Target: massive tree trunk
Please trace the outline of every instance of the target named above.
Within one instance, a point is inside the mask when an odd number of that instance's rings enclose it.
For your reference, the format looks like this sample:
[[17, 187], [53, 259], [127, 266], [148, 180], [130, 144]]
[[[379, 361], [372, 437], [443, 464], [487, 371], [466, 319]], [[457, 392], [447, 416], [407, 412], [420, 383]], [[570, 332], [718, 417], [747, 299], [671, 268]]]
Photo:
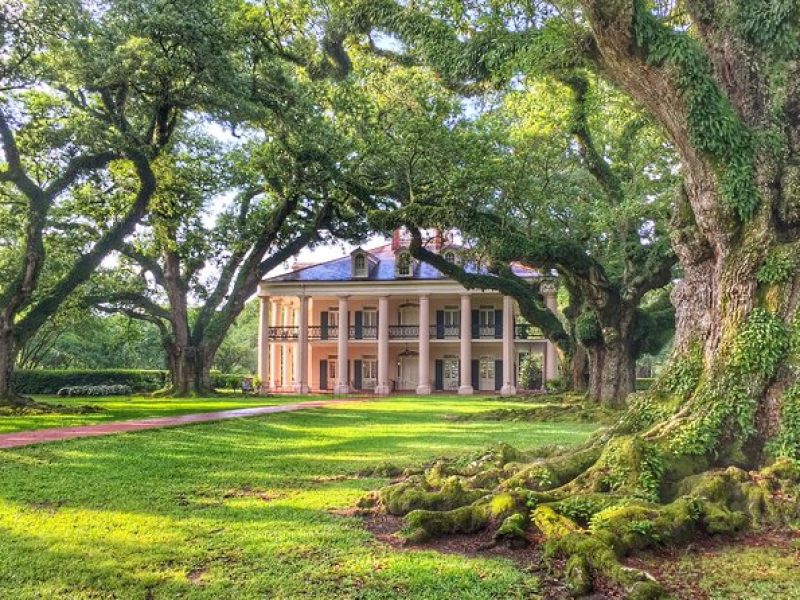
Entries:
[[[565, 575], [576, 596], [591, 591], [593, 575], [602, 574], [625, 588], [626, 597], [655, 598], [663, 594], [652, 577], [620, 565], [617, 559], [645, 548], [688, 541], [693, 535], [731, 533], [749, 526], [782, 526], [800, 518], [800, 469], [790, 459], [800, 459], [800, 383], [796, 366], [800, 347], [800, 107], [800, 62], [783, 47], [770, 56], [770, 40], [740, 37], [796, 29], [797, 12], [778, 15], [752, 13], [747, 28], [736, 22], [747, 3], [684, 2], [693, 22], [692, 35], [650, 12], [650, 3], [635, 1], [582, 0], [583, 16], [591, 27], [588, 57], [608, 80], [627, 92], [661, 124], [680, 155], [684, 184], [673, 213], [672, 241], [683, 272], [672, 296], [676, 310], [675, 352], [666, 370], [648, 392], [633, 396], [624, 417], [610, 429], [567, 454], [522, 456], [507, 448], [485, 456], [483, 465], [436, 464], [432, 469], [382, 490], [379, 500], [390, 513], [406, 515], [406, 533], [412, 542], [443, 533], [470, 532], [499, 523], [496, 539], [525, 538], [524, 529], [532, 523], [546, 541], [545, 554], [565, 557]], [[612, 360], [628, 371], [618, 351]]]
[[15, 395], [12, 386], [12, 379], [14, 370], [16, 351], [16, 346], [13, 334], [9, 329], [0, 323], [0, 404], [10, 404], [14, 405], [18, 404], [22, 401], [19, 397]]
[[635, 391], [635, 368], [636, 360], [629, 346], [623, 339], [607, 345], [602, 344], [590, 345], [587, 349], [589, 364], [589, 375], [588, 392], [591, 399], [611, 408], [620, 408], [625, 405], [625, 401], [629, 394]]
[[202, 346], [180, 346], [172, 343], [167, 349], [168, 363], [171, 380], [171, 384], [168, 391], [172, 396], [203, 396], [213, 392], [210, 375], [210, 369], [211, 365], [207, 350]]

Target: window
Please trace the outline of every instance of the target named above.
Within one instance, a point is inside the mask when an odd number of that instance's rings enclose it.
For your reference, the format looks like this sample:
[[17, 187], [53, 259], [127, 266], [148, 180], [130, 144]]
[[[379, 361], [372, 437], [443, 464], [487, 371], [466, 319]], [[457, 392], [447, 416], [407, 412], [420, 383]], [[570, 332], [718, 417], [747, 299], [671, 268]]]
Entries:
[[448, 262], [454, 264], [456, 263], [456, 255], [454, 251], [450, 250], [448, 250], [443, 254], [443, 258]]
[[353, 262], [353, 277], [365, 277], [368, 275], [367, 266], [367, 260], [365, 254], [359, 253], [354, 255]]
[[444, 323], [445, 327], [458, 327], [460, 324], [460, 311], [457, 307], [449, 306], [445, 306], [443, 311], [444, 313]]
[[330, 328], [334, 328], [338, 327], [339, 323], [339, 314], [338, 307], [333, 307], [329, 309], [328, 316], [328, 324]]
[[489, 381], [493, 381], [495, 377], [495, 366], [494, 359], [487, 357], [481, 357], [479, 362], [480, 374], [481, 379]]
[[337, 356], [328, 356], [328, 380], [335, 382], [336, 380]]
[[378, 337], [377, 336], [378, 314], [376, 309], [365, 307], [363, 311], [362, 324], [363, 332], [363, 337], [369, 339]]
[[404, 252], [397, 255], [396, 264], [396, 272], [398, 276], [407, 277], [412, 275], [412, 260], [410, 254], [406, 252]]

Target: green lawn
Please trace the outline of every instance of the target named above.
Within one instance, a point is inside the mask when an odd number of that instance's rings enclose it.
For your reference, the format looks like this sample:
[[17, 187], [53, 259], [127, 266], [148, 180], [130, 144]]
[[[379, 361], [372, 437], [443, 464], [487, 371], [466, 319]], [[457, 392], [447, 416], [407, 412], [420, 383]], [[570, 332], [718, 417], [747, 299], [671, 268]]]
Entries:
[[541, 444], [579, 442], [593, 429], [588, 425], [547, 423], [543, 424], [446, 420], [444, 416], [516, 404], [472, 398], [435, 397], [431, 398], [396, 398], [293, 413], [59, 443], [0, 452], [0, 597], [93, 599], [100, 598], [496, 598], [535, 597], [538, 581], [504, 560], [467, 558], [424, 551], [395, 551], [375, 541], [357, 518], [334, 515], [330, 509], [351, 507], [362, 494], [387, 482], [382, 479], [349, 477], [357, 471], [388, 460], [398, 465], [415, 464], [438, 455], [454, 455], [502, 440], [525, 449]]
[[137, 396], [131, 397], [74, 398], [50, 396], [36, 396], [35, 399], [42, 402], [76, 408], [83, 406], [99, 408], [101, 412], [71, 413], [60, 413], [0, 414], [0, 434], [26, 430], [73, 426], [97, 423], [141, 418], [173, 416], [190, 413], [215, 411], [286, 403], [314, 399], [308, 396], [251, 397], [253, 396], [232, 395], [228, 396], [192, 399], [158, 398]]

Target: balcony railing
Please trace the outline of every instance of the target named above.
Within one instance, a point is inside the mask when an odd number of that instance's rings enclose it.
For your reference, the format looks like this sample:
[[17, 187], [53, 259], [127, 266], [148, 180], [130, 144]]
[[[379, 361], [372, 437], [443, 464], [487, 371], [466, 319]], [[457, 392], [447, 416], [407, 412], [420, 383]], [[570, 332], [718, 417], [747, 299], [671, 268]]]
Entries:
[[460, 325], [431, 325], [430, 338], [433, 339], [460, 339]]
[[541, 330], [537, 327], [527, 324], [515, 324], [515, 339], [527, 340], [542, 339], [544, 336]]
[[[394, 325], [389, 327], [389, 338], [397, 340], [414, 340], [419, 338], [419, 325]], [[308, 327], [308, 340], [337, 340], [339, 331], [338, 326], [323, 326], [313, 325]], [[431, 325], [429, 334], [431, 340], [442, 339], [460, 339], [460, 327], [456, 325]], [[539, 340], [545, 337], [538, 327], [526, 324], [514, 324], [514, 338], [518, 340]], [[269, 327], [269, 336], [271, 340], [280, 341], [292, 341], [298, 339], [298, 326], [293, 326]], [[350, 340], [376, 340], [378, 336], [378, 328], [374, 326], [348, 326], [348, 332]], [[472, 329], [473, 339], [502, 339], [502, 331], [496, 330], [494, 326], [480, 326]]]
[[269, 338], [275, 340], [295, 340], [298, 336], [298, 326], [280, 326], [278, 327], [269, 327]]
[[418, 339], [419, 335], [419, 325], [396, 325], [394, 326], [389, 326], [389, 339]]

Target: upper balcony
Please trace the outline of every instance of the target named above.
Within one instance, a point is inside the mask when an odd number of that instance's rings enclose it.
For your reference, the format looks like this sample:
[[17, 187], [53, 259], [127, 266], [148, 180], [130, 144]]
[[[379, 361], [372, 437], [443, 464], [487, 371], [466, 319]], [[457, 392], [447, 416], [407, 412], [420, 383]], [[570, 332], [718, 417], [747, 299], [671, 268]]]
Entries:
[[[429, 336], [431, 340], [460, 340], [461, 327], [457, 325], [430, 325]], [[418, 340], [420, 325], [389, 325], [388, 330], [390, 340]], [[308, 327], [308, 340], [338, 340], [339, 326], [325, 326], [313, 325]], [[544, 336], [539, 328], [531, 325], [518, 323], [514, 325], [514, 340], [542, 340]], [[374, 326], [348, 326], [348, 340], [378, 340], [378, 328]], [[298, 326], [293, 326], [269, 327], [269, 336], [272, 341], [292, 341], [298, 339]], [[498, 340], [502, 339], [502, 327], [484, 326], [472, 326], [472, 339], [485, 340], [494, 339]]]

